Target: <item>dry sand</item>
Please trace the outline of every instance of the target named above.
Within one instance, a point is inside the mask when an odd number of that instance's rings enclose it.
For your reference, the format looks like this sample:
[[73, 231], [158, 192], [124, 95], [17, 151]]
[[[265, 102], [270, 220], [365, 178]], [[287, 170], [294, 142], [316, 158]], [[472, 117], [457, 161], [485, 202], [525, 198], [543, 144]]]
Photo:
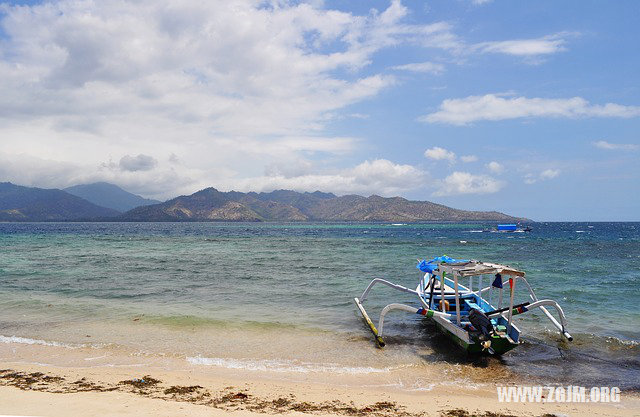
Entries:
[[72, 416], [81, 415], [118, 416], [125, 415], [148, 416], [249, 416], [257, 415], [320, 416], [476, 416], [495, 417], [511, 415], [518, 416], [640, 416], [640, 396], [623, 392], [620, 403], [599, 404], [549, 403], [498, 403], [495, 387], [488, 385], [472, 388], [445, 386], [436, 386], [430, 391], [413, 392], [381, 387], [360, 387], [321, 383], [247, 378], [246, 374], [241, 376], [202, 374], [192, 370], [170, 371], [153, 370], [148, 377], [141, 367], [97, 368], [62, 367], [4, 362], [0, 365], [0, 414], [30, 416]]

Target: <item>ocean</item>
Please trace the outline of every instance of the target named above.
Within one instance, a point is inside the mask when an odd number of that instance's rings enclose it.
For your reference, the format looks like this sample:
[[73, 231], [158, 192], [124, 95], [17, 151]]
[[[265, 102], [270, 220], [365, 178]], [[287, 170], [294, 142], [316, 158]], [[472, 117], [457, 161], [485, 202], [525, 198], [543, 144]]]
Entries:
[[[532, 233], [490, 233], [495, 224], [471, 223], [450, 224], [254, 223], [0, 223], [0, 360], [75, 366], [116, 366], [152, 362], [155, 366], [171, 368], [191, 367], [205, 372], [226, 369], [284, 378], [326, 380], [336, 378], [343, 383], [369, 383], [413, 390], [429, 390], [437, 383], [537, 380], [549, 384], [614, 385], [626, 390], [640, 390], [640, 223], [594, 223], [534, 223]], [[387, 347], [378, 350], [353, 303], [372, 278], [384, 278], [414, 289], [420, 277], [416, 261], [442, 255], [504, 263], [524, 270], [539, 298], [555, 298], [564, 309], [574, 342], [563, 341], [543, 314], [529, 313], [513, 318], [522, 332], [523, 345], [499, 358], [467, 356], [425, 320], [403, 313], [391, 313], [385, 322]], [[374, 320], [387, 302], [414, 303], [410, 295], [377, 286], [365, 305]], [[525, 292], [516, 295], [526, 302]]]

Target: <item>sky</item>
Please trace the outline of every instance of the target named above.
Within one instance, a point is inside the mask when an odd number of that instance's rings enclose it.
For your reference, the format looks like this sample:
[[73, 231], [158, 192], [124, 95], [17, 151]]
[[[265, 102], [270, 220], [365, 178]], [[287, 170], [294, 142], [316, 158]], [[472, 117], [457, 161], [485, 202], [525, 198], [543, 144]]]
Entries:
[[0, 3], [0, 180], [48, 189], [106, 180], [145, 197], [166, 199], [212, 186], [225, 191], [317, 190], [343, 194], [399, 196], [473, 210], [495, 210], [540, 221], [640, 221], [640, 2], [461, 0], [321, 1], [65, 0], [49, 2], [23, 1]]

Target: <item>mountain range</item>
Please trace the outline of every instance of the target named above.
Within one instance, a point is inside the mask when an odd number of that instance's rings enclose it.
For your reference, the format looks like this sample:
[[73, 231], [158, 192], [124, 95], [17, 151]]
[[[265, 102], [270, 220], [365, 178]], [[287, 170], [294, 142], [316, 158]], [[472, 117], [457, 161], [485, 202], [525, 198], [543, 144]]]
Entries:
[[55, 221], [84, 220], [117, 216], [121, 212], [108, 208], [99, 206], [79, 197], [57, 189], [45, 189], [19, 186], [8, 182], [1, 182], [0, 187], [0, 221]]
[[[109, 183], [98, 183], [76, 186], [63, 190], [26, 187], [0, 182], [0, 221], [134, 221], [138, 222], [159, 221], [337, 221], [404, 222], [439, 221], [527, 221], [495, 211], [465, 211], [426, 201], [412, 201], [399, 197], [387, 198], [375, 195], [367, 197], [356, 195], [337, 196], [331, 193], [278, 190], [270, 192], [222, 192], [214, 188], [207, 188], [190, 195], [180, 196], [162, 203], [140, 197]], [[138, 206], [127, 211], [133, 204]]]
[[97, 182], [95, 183], [78, 185], [66, 188], [63, 190], [73, 195], [80, 197], [97, 205], [116, 210], [120, 212], [124, 212], [140, 206], [161, 203], [158, 200], [146, 199], [138, 195], [126, 191], [116, 185], [104, 182]]
[[434, 221], [522, 221], [526, 220], [494, 211], [489, 212], [460, 210], [427, 201], [412, 201], [399, 197], [386, 198], [375, 195], [368, 197], [356, 195], [337, 196], [333, 194], [316, 191], [303, 193], [287, 190], [280, 190], [264, 193], [221, 192], [214, 188], [206, 188], [191, 195], [178, 197], [163, 203], [136, 208], [118, 217], [119, 220], [128, 221], [354, 221], [407, 222]]

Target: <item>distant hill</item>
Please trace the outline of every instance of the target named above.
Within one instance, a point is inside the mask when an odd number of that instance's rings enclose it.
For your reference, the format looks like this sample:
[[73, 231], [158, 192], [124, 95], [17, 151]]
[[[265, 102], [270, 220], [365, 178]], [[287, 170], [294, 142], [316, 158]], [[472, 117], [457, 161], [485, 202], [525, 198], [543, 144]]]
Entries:
[[64, 191], [84, 199], [99, 206], [110, 208], [121, 212], [125, 212], [139, 206], [155, 204], [160, 203], [160, 201], [144, 198], [135, 194], [126, 191], [116, 185], [104, 182], [95, 182], [97, 183], [77, 185], [64, 189]]
[[395, 222], [444, 221], [517, 221], [528, 219], [518, 218], [494, 211], [489, 212], [460, 210], [426, 201], [411, 201], [400, 197], [386, 198], [375, 195], [367, 197], [357, 195], [337, 196], [331, 193], [313, 192], [300, 193], [288, 190], [279, 190], [268, 193], [221, 192], [213, 188], [207, 188], [191, 195], [177, 197], [164, 203], [135, 208], [117, 218], [126, 221], [372, 221]]
[[1, 182], [0, 187], [0, 221], [47, 221], [80, 220], [118, 216], [119, 212], [109, 208], [101, 207], [83, 199], [58, 189], [44, 189], [19, 186], [8, 182]]

